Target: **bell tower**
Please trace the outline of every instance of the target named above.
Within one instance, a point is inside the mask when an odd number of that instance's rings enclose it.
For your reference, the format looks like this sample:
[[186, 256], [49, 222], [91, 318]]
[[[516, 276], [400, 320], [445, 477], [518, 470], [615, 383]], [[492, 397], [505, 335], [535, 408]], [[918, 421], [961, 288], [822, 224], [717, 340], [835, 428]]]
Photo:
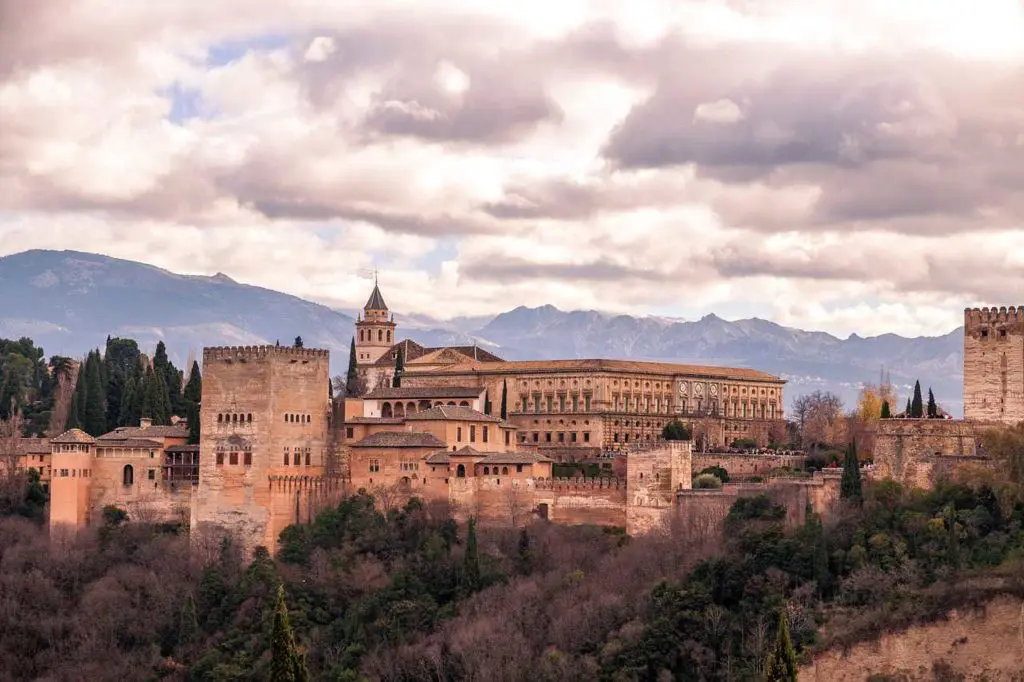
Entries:
[[375, 284], [372, 292], [364, 308], [362, 315], [357, 318], [356, 327], [356, 339], [357, 365], [363, 366], [374, 364], [396, 343], [395, 334], [396, 324], [385, 303], [375, 277]]

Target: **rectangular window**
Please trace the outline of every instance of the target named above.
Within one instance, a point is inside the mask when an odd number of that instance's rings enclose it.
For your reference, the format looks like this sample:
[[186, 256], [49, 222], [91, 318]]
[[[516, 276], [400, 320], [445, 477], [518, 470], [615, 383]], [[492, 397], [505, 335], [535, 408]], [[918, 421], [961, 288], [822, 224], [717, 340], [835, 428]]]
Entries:
[[539, 433], [535, 432], [533, 434], [533, 442], [535, 442], [535, 443], [539, 441]]
[[378, 473], [380, 470], [380, 459], [369, 459], [369, 469], [370, 473]]
[[506, 446], [510, 445], [510, 431], [506, 430], [504, 435], [505, 435], [504, 441]]
[[229, 452], [229, 464], [234, 466], [238, 464], [238, 452]]
[[584, 411], [589, 412], [590, 412], [591, 408], [591, 396], [587, 394], [584, 398]]
[[457, 442], [461, 442], [462, 440], [462, 427], [460, 426], [461, 427], [457, 427], [457, 434], [456, 432], [457, 439], [456, 437]]
[[521, 398], [521, 410], [522, 412], [526, 412], [528, 407], [527, 402], [528, 404], [528, 400], [525, 396]]
[[311, 452], [308, 448], [305, 453], [305, 462], [306, 466], [310, 466], [311, 464]]
[[588, 432], [584, 432], [583, 437], [584, 442], [590, 442], [590, 433]]
[[489, 435], [488, 430], [488, 426], [483, 426], [482, 429], [482, 442], [487, 443]]
[[545, 435], [545, 442], [552, 442], [552, 433], [550, 432], [546, 432]]
[[561, 412], [565, 412], [566, 400], [565, 396], [563, 395], [559, 395], [559, 411]]
[[579, 400], [578, 396], [574, 395], [573, 394], [571, 402], [571, 409], [574, 413], [579, 411]]
[[283, 464], [287, 467], [290, 463], [290, 454], [288, 450], [289, 449], [285, 449], [283, 460]]
[[294, 454], [293, 461], [293, 466], [301, 466], [302, 462], [302, 453], [297, 450]]
[[576, 432], [572, 432], [571, 435], [571, 442], [576, 443], [577, 441], [577, 434]]
[[565, 433], [563, 432], [559, 432], [558, 435], [558, 442], [560, 443], [564, 443], [565, 441]]
[[[217, 452], [216, 455], [216, 465], [220, 466], [223, 465], [224, 461], [224, 453], [222, 452]], [[286, 455], [286, 459], [287, 457], [287, 453]]]
[[476, 429], [475, 425], [470, 425], [469, 430], [470, 428], [470, 442], [476, 442]]
[[553, 401], [551, 396], [547, 396], [545, 399], [546, 409], [547, 412], [552, 412]]
[[541, 398], [539, 394], [534, 394], [534, 413], [540, 413], [541, 407]]
[[153, 469], [149, 469], [147, 474], [148, 476], [148, 480], [155, 480], [155, 470]]
[[244, 458], [243, 461], [245, 466], [252, 466], [252, 452], [247, 450], [244, 454]]
[[523, 466], [522, 464], [518, 464], [517, 463], [516, 468], [517, 473], [521, 473], [523, 470]]
[[347, 427], [346, 430], [346, 438], [351, 439], [354, 437], [354, 428], [352, 427]]

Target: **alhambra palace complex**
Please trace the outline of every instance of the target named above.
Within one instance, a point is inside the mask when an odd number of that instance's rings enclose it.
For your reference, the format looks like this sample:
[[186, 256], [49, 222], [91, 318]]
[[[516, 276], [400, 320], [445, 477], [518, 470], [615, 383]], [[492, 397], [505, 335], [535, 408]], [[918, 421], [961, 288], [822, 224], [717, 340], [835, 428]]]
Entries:
[[[743, 438], [764, 444], [784, 434], [783, 379], [757, 370], [615, 360], [508, 361], [477, 347], [426, 348], [396, 337], [396, 323], [376, 285], [355, 327], [358, 369], [369, 390], [362, 398], [331, 399], [328, 351], [293, 347], [226, 347], [204, 349], [200, 445], [187, 445], [187, 425], [155, 426], [145, 422], [95, 438], [75, 429], [25, 451], [26, 465], [50, 472], [50, 531], [97, 524], [105, 505], [116, 505], [138, 520], [176, 520], [189, 523], [195, 533], [231, 531], [250, 549], [262, 545], [274, 550], [280, 532], [290, 524], [307, 522], [342, 496], [365, 488], [384, 506], [412, 497], [450, 504], [457, 515], [491, 523], [520, 524], [537, 517], [560, 523], [622, 526], [631, 534], [647, 532], [676, 517], [709, 514], [720, 519], [737, 496], [768, 491], [784, 500], [795, 523], [809, 507], [823, 513], [838, 498], [838, 470], [818, 472], [811, 478], [777, 478], [768, 483], [729, 485], [715, 491], [691, 490], [692, 474], [713, 465], [748, 476], [803, 463], [798, 456], [695, 452], [692, 441], [661, 441], [662, 428], [676, 418], [691, 427], [704, 452]], [[965, 464], [986, 465], [979, 437], [986, 425], [1024, 421], [1024, 308], [965, 311], [965, 420], [881, 420], [876, 438], [873, 475], [927, 487]], [[552, 466], [559, 461], [594, 461], [618, 474], [591, 479], [554, 479]], [[398, 353], [405, 361], [399, 389], [390, 387]]]

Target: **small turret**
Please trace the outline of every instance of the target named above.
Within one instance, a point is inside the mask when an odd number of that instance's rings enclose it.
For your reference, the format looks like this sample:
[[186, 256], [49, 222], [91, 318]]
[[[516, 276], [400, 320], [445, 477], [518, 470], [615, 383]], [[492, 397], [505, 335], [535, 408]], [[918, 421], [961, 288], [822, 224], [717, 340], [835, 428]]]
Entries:
[[385, 302], [376, 279], [374, 287], [368, 300], [364, 307], [362, 316], [356, 321], [356, 334], [357, 364], [366, 366], [377, 362], [392, 346], [395, 342], [395, 333], [396, 323]]

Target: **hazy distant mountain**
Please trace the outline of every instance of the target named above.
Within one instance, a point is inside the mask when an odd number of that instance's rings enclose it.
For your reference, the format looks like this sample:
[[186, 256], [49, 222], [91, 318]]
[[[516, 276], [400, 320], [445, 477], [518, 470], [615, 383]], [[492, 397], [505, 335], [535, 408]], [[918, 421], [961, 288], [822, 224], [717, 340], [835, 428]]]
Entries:
[[267, 289], [240, 284], [220, 273], [212, 277], [178, 275], [149, 265], [99, 255], [68, 251], [35, 250], [0, 258], [0, 337], [30, 336], [50, 354], [77, 356], [104, 344], [107, 335], [136, 338], [145, 352], [151, 352], [159, 339], [166, 341], [172, 360], [182, 365], [193, 349], [201, 360], [203, 346], [221, 345], [292, 344], [296, 336], [302, 336], [306, 346], [343, 350], [346, 361], [354, 320], [327, 307]]
[[[519, 307], [491, 318], [471, 317], [442, 322], [425, 315], [397, 315], [399, 334], [431, 346], [475, 342], [508, 359], [575, 357], [632, 358], [753, 367], [781, 375], [789, 380], [788, 397], [819, 388], [836, 392], [852, 407], [861, 382], [876, 382], [883, 365], [905, 396], [915, 379], [933, 388], [940, 403], [953, 414], [962, 414], [962, 328], [940, 337], [905, 338], [890, 334], [865, 339], [856, 335], [844, 340], [823, 332], [808, 332], [757, 319], [726, 321], [712, 314], [696, 321], [605, 314], [591, 311], [565, 312], [547, 305], [539, 308]], [[49, 352], [75, 356], [102, 344], [108, 334], [134, 337], [149, 351], [163, 338], [173, 358], [181, 365], [191, 349], [200, 357], [203, 345], [289, 344], [300, 334], [307, 346], [331, 349], [333, 372], [344, 372], [354, 317], [286, 294], [237, 283], [221, 273], [212, 277], [184, 276], [130, 261], [79, 252], [31, 251], [0, 259], [0, 337], [31, 336]]]

